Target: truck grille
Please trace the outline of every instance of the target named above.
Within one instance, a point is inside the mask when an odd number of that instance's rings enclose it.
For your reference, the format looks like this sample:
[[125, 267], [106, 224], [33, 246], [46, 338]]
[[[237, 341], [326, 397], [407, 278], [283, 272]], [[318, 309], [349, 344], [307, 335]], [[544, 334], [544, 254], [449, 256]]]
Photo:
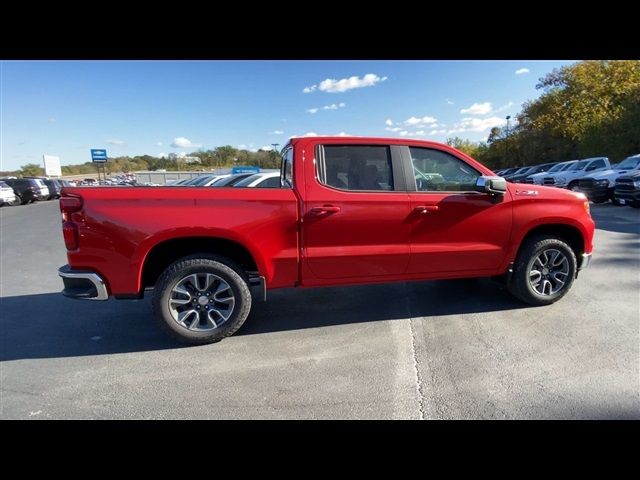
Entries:
[[533, 179], [529, 178], [524, 178], [526, 179], [522, 179], [519, 183], [529, 184], [533, 184], [534, 183]]
[[634, 184], [632, 179], [619, 179], [617, 180], [616, 181], [615, 188], [615, 192], [630, 192], [634, 190], [635, 190]]
[[578, 185], [580, 189], [591, 189], [595, 187], [594, 181], [591, 179], [583, 179], [579, 180]]
[[545, 177], [543, 180], [543, 185], [555, 185], [555, 179], [552, 177]]

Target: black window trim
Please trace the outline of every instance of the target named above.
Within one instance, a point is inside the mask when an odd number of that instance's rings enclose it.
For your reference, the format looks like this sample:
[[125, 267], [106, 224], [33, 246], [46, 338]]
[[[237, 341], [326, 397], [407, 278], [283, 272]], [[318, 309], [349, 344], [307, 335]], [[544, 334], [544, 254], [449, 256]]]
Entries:
[[[408, 190], [404, 171], [401, 151], [401, 147], [384, 143], [327, 143], [316, 145], [315, 152], [315, 179], [322, 187], [341, 192], [358, 194], [363, 193], [381, 193], [388, 194], [401, 193], [406, 194]], [[324, 160], [324, 146], [352, 147], [388, 147], [391, 160], [392, 174], [393, 190], [349, 190], [339, 188], [326, 184], [326, 170]]]
[[482, 195], [484, 193], [472, 190], [435, 191], [424, 191], [418, 190], [413, 169], [413, 165], [410, 148], [421, 148], [435, 150], [450, 155], [463, 163], [481, 176], [485, 175], [463, 159], [447, 151], [432, 146], [408, 145], [402, 145], [401, 149], [403, 164], [409, 192], [423, 194], [455, 194], [459, 195], [464, 194]]
[[[294, 176], [295, 152], [291, 143], [287, 143], [281, 151], [282, 164], [281, 167], [281, 173], [280, 177], [281, 181], [281, 188], [287, 188], [292, 189], [295, 182]], [[286, 177], [286, 156], [290, 150], [292, 152], [291, 171], [291, 182], [288, 182], [285, 177]]]

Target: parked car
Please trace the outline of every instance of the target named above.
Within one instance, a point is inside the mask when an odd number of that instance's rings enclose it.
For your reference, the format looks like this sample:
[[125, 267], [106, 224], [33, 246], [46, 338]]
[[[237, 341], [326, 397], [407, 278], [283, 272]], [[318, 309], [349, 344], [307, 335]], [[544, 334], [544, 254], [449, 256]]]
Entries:
[[550, 168], [547, 172], [542, 172], [535, 174], [528, 175], [525, 179], [523, 179], [520, 183], [534, 184], [538, 185], [542, 185], [545, 177], [551, 174], [556, 174], [566, 170], [579, 161], [577, 160], [571, 160], [558, 163], [554, 166]]
[[617, 205], [629, 205], [635, 208], [640, 208], [640, 171], [634, 171], [633, 173], [618, 177], [615, 182], [613, 203]]
[[2, 180], [14, 189], [13, 190], [19, 199], [21, 204], [25, 204], [39, 200], [47, 200], [49, 195], [49, 191], [45, 184], [40, 179], [24, 178], [19, 179], [13, 178], [7, 178]]
[[241, 174], [231, 175], [227, 177], [221, 178], [213, 182], [210, 186], [213, 187], [231, 187], [235, 185], [239, 182], [248, 177], [255, 174], [253, 173], [243, 173]]
[[281, 176], [280, 172], [265, 172], [252, 175], [240, 181], [233, 186], [238, 187], [244, 187], [267, 188], [277, 188], [281, 187], [281, 181], [280, 183]]
[[16, 205], [18, 199], [12, 187], [4, 181], [0, 181], [0, 205], [6, 205], [4, 204], [12, 205]]
[[512, 177], [516, 175], [521, 175], [527, 172], [533, 168], [532, 166], [525, 166], [517, 169], [513, 172], [508, 174], [502, 175], [502, 177], [508, 180]]
[[597, 157], [595, 158], [590, 158], [578, 161], [565, 170], [557, 173], [547, 172], [550, 174], [543, 177], [543, 185], [555, 186], [568, 189], [578, 191], [578, 179], [591, 172], [595, 172], [610, 169], [610, 164], [607, 157]]
[[512, 183], [530, 183], [524, 181], [531, 175], [546, 172], [557, 163], [546, 163], [531, 167], [522, 173], [517, 173], [512, 175], [507, 178], [508, 181]]
[[601, 203], [613, 198], [616, 181], [618, 177], [640, 170], [640, 154], [627, 157], [627, 158], [610, 169], [590, 174], [578, 179], [578, 184], [579, 190], [587, 196], [587, 198], [595, 203]]
[[516, 171], [520, 169], [520, 167], [512, 167], [514, 168], [509, 168], [502, 170], [499, 176], [505, 177], [515, 173]]
[[41, 179], [45, 184], [49, 190], [48, 200], [60, 198], [62, 188], [61, 184], [59, 184], [57, 179]]
[[[147, 288], [153, 288], [152, 306], [160, 326], [180, 340], [194, 344], [213, 343], [236, 332], [252, 309], [251, 287], [259, 288], [263, 299], [269, 290], [278, 288], [336, 286], [448, 278], [501, 277], [512, 295], [531, 305], [549, 305], [568, 293], [577, 275], [591, 260], [594, 225], [585, 195], [561, 189], [530, 187], [526, 191], [494, 175], [492, 171], [452, 147], [440, 143], [400, 138], [326, 137], [296, 137], [282, 149], [281, 188], [201, 188], [192, 190], [187, 204], [184, 189], [132, 188], [124, 189], [68, 188], [60, 201], [68, 263], [59, 270], [66, 296], [85, 299], [142, 298]], [[434, 183], [420, 173], [437, 174], [443, 180]], [[137, 208], [122, 208], [131, 201]]]

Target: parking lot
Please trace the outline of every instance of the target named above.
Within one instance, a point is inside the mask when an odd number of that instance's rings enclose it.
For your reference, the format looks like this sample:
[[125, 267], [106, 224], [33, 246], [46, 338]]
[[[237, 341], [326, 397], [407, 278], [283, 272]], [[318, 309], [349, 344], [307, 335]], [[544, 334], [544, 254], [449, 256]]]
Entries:
[[117, 419], [269, 418], [546, 419], [585, 418], [609, 419], [640, 418], [640, 210], [610, 205], [591, 205], [597, 226], [594, 259], [565, 298], [552, 306], [534, 308], [520, 303], [488, 280], [435, 281], [360, 287], [273, 291], [267, 304], [259, 303], [239, 333], [217, 344], [184, 348], [168, 339], [151, 318], [149, 299], [130, 301], [84, 302], [62, 298], [56, 269], [66, 262], [57, 201], [0, 209], [0, 312], [2, 329], [0, 419], [112, 418]]

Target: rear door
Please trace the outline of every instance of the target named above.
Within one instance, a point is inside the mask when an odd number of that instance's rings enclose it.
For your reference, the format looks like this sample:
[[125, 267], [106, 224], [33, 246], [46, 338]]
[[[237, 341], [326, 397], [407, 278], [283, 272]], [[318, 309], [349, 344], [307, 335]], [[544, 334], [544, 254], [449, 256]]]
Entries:
[[407, 220], [411, 211], [398, 147], [382, 143], [364, 144], [349, 144], [327, 143], [318, 146], [310, 143], [305, 151], [306, 157], [313, 160], [305, 162], [305, 200], [302, 205], [303, 215], [302, 228], [303, 277], [307, 283], [323, 283], [314, 279], [359, 279], [374, 280], [402, 274], [406, 271], [410, 255], [409, 238], [411, 227]]
[[409, 172], [406, 176], [409, 188], [416, 191], [410, 193], [412, 215], [411, 254], [408, 273], [430, 274], [452, 272], [478, 272], [496, 270], [503, 262], [510, 237], [512, 221], [512, 206], [509, 192], [497, 199], [487, 194], [475, 191], [475, 184], [481, 173], [468, 163], [449, 152], [438, 149], [411, 146], [403, 148], [403, 159]]

